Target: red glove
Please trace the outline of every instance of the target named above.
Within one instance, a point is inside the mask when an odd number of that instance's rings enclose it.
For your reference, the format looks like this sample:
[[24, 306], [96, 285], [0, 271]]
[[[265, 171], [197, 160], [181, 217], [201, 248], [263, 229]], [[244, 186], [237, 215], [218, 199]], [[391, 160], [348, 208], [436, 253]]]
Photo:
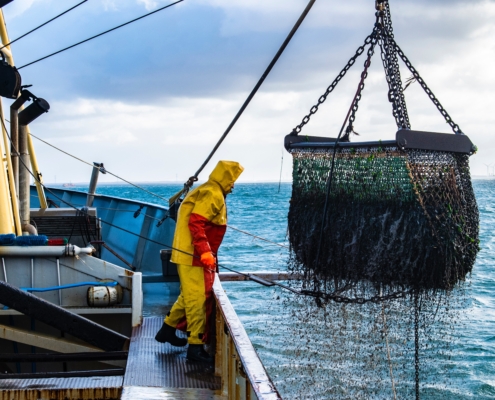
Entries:
[[215, 270], [216, 268], [216, 259], [212, 252], [206, 252], [202, 254], [201, 255], [200, 259], [202, 264], [209, 268], [211, 270]]

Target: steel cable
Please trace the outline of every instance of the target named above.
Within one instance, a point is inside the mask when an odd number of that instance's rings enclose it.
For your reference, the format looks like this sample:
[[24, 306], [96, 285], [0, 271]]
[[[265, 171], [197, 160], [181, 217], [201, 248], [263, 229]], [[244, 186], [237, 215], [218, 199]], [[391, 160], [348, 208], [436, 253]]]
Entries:
[[26, 33], [6, 44], [1, 47], [0, 46], [0, 50], [1, 50], [10, 45], [25, 37], [53, 21], [74, 9], [86, 2], [89, 0], [84, 0], [79, 3], [63, 12], [54, 17], [42, 24]]
[[[151, 195], [161, 199], [166, 202], [170, 201], [162, 196], [161, 196], [123, 178], [109, 171], [105, 168], [106, 173], [115, 177], [130, 185]], [[40, 138], [36, 136], [31, 133], [30, 135], [38, 140], [59, 151], [93, 168], [99, 168], [93, 164], [84, 160], [61, 149]], [[261, 237], [240, 229], [227, 225], [231, 229], [235, 230], [244, 234], [255, 238], [275, 245], [281, 247], [289, 249], [288, 247]], [[130, 210], [121, 210], [115, 209], [115, 211], [130, 212], [135, 212]], [[145, 216], [152, 219], [158, 221], [162, 220], [146, 215]], [[98, 207], [103, 209], [112, 210], [112, 209], [102, 207]]]
[[111, 32], [125, 26], [158, 12], [184, 1], [185, 0], [179, 0], [175, 2], [162, 7], [127, 22], [105, 31], [86, 39], [67, 47], [43, 57], [33, 61], [18, 68], [18, 70], [34, 64], [46, 59], [82, 44]]

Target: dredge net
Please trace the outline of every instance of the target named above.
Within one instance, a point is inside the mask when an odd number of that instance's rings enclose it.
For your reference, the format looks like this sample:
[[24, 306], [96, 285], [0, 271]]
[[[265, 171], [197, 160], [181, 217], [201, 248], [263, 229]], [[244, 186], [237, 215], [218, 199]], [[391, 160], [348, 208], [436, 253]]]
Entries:
[[[379, 144], [367, 147], [341, 147], [336, 150], [332, 183], [327, 197], [327, 184], [334, 149], [292, 149], [293, 161], [293, 187], [288, 219], [289, 238], [291, 249], [290, 270], [302, 276], [304, 290], [319, 299], [361, 303], [390, 298], [402, 297], [408, 293], [449, 291], [471, 271], [479, 248], [478, 231], [479, 220], [477, 206], [471, 183], [467, 154], [422, 150], [401, 150], [395, 145], [383, 146]], [[322, 221], [326, 200], [327, 204], [326, 219]]]

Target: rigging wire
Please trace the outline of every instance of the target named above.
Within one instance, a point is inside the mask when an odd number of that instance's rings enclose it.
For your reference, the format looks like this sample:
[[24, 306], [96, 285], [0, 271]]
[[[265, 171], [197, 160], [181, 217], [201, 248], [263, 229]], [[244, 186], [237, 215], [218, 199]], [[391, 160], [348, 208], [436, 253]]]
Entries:
[[284, 245], [279, 243], [274, 242], [269, 240], [255, 235], [250, 233], [234, 227], [230, 225], [227, 225], [229, 229], [232, 229], [236, 231], [240, 232], [244, 234], [255, 238], [269, 243], [286, 249], [289, 249], [289, 246]]
[[[309, 295], [288, 286], [275, 281], [260, 278], [253, 274], [249, 274], [234, 270], [221, 264], [217, 264], [218, 267], [225, 269], [237, 274], [245, 276], [258, 283], [264, 282], [270, 284], [270, 286], [277, 286], [300, 295]], [[185, 251], [147, 237], [141, 235], [119, 226], [99, 218], [100, 221], [105, 224], [137, 237], [164, 247], [193, 257], [199, 259], [200, 257]], [[33, 178], [50, 194], [61, 202], [64, 203], [78, 212], [84, 212], [64, 199], [58, 196], [42, 183], [32, 172], [24, 162], [20, 156], [19, 160], [24, 167]], [[14, 145], [5, 125], [3, 118], [0, 119], [11, 144], [13, 152], [19, 155], [17, 148]]]
[[[98, 168], [93, 164], [86, 161], [63, 150], [40, 138], [31, 133], [30, 134], [31, 136], [53, 148], [93, 168]], [[156, 197], [168, 202], [169, 200], [138, 185], [128, 181], [105, 169], [108, 174], [113, 176], [131, 185], [136, 188]], [[275, 245], [281, 247], [289, 249], [289, 247], [269, 240], [253, 234], [231, 226], [227, 225], [231, 229], [238, 231], [244, 234], [255, 238]], [[127, 210], [112, 209], [108, 208], [100, 207], [99, 208], [108, 210], [112, 210], [126, 212], [133, 212], [135, 211]], [[158, 221], [162, 220], [151, 216], [146, 215], [144, 216]]]
[[[267, 286], [277, 286], [283, 289], [298, 295], [310, 297], [321, 300], [321, 294], [305, 290], [298, 290], [286, 285], [280, 283], [274, 280], [264, 279], [252, 274], [245, 273], [238, 271], [217, 263], [218, 268], [223, 268], [236, 274], [244, 276], [257, 283]], [[147, 237], [141, 235], [119, 226], [104, 220], [100, 218], [99, 220], [103, 223], [127, 233], [145, 240], [149, 242], [154, 243], [169, 249], [185, 254], [194, 258], [199, 259], [200, 257], [185, 251]], [[24, 167], [28, 172], [44, 189], [61, 202], [66, 204], [70, 207], [77, 211], [82, 211], [70, 203], [55, 194], [38, 179], [19, 156], [19, 160]], [[7, 133], [13, 150], [18, 156], [19, 154], [10, 137]], [[367, 301], [377, 302], [382, 299], [375, 297], [368, 300], [363, 299], [363, 303]], [[395, 298], [402, 297], [407, 294], [406, 292], [397, 294]], [[4, 121], [0, 118], [1, 121], [6, 132], [7, 132]]]
[[[170, 200], [166, 198], [150, 191], [121, 177], [113, 173], [105, 168], [106, 173], [113, 176], [118, 179], [132, 186], [145, 192], [166, 202]], [[38, 137], [31, 133], [30, 134], [31, 136], [53, 148], [79, 161], [94, 168], [100, 168], [91, 163], [86, 161], [61, 149], [42, 139]]]
[[6, 44], [1, 47], [0, 50], [1, 50], [10, 45], [25, 37], [53, 21], [74, 9], [86, 2], [89, 0], [84, 0], [79, 3], [54, 17], [42, 24], [26, 33]]
[[[104, 220], [100, 218], [99, 220], [103, 223], [107, 225], [115, 228], [127, 233], [145, 240], [150, 242], [164, 247], [168, 249], [174, 250], [193, 257], [199, 259], [200, 257], [186, 251], [178, 249], [174, 247], [136, 233], [122, 227], [109, 222]], [[256, 282], [256, 278], [263, 280], [271, 284], [301, 295], [307, 295], [299, 291], [281, 283], [267, 279], [262, 279], [253, 274], [244, 273], [230, 268], [220, 264], [217, 264], [219, 268], [222, 268], [237, 274], [247, 277]], [[60, 201], [64, 203], [75, 210], [80, 211], [79, 209], [70, 203], [63, 199], [58, 196], [54, 193], [42, 183], [41, 184], [45, 190]], [[35, 175], [30, 171], [28, 172], [36, 179]], [[252, 276], [255, 278], [251, 279], [251, 277]], [[17, 152], [15, 148], [13, 149]]]
[[148, 13], [129, 21], [110, 29], [105, 31], [86, 39], [67, 47], [60, 50], [38, 59], [33, 61], [18, 68], [18, 70], [34, 64], [41, 61], [46, 59], [82, 44], [111, 32], [125, 26], [144, 18], [151, 15], [184, 1], [185, 0], [179, 0]]
[[197, 181], [199, 175], [209, 162], [247, 107], [280, 57], [296, 32], [304, 20], [314, 4], [316, 0], [310, 0], [305, 9], [299, 18], [286, 38], [274, 57], [253, 89], [227, 128], [203, 163], [193, 176], [184, 184], [184, 188], [171, 198], [171, 202], [175, 201], [192, 187], [193, 183]]

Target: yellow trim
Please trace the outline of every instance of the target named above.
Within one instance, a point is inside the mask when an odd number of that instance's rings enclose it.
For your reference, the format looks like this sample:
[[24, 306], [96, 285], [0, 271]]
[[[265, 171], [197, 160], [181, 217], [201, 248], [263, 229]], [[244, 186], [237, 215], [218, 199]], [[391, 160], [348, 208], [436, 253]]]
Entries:
[[[3, 151], [6, 156], [7, 166], [8, 186], [10, 190], [10, 199], [7, 194], [7, 203], [4, 203], [5, 199], [2, 201], [0, 198], [0, 219], [8, 221], [13, 221], [15, 226], [10, 232], [1, 232], [4, 233], [13, 233], [15, 229], [16, 236], [22, 235], [17, 197], [14, 180], [10, 150], [10, 143], [8, 139], [6, 130], [4, 128], [4, 124], [2, 124]], [[7, 182], [0, 182], [0, 190], [8, 193]], [[0, 98], [0, 118], [3, 118], [3, 105]], [[1, 168], [3, 172], [6, 169]], [[3, 162], [1, 167], [4, 167]]]
[[[10, 142], [8, 139], [6, 130], [4, 128], [4, 123], [2, 126], [4, 149], [7, 160], [7, 169], [10, 193], [10, 200], [8, 205], [3, 205], [0, 201], [0, 207], [3, 209], [9, 209], [12, 214], [13, 212], [13, 218], [15, 226], [15, 231], [17, 235], [22, 235], [19, 213], [19, 208], [17, 196], [15, 188], [10, 150]], [[3, 14], [3, 10], [0, 10], [0, 37], [2, 43], [9, 43], [7, 31]], [[0, 99], [0, 118], [4, 119], [3, 106]], [[13, 65], [12, 55], [5, 56], [9, 63]], [[6, 46], [6, 49], [10, 51], [10, 46]], [[9, 218], [8, 211], [7, 212], [7, 218]]]
[[[39, 168], [34, 147], [32, 139], [30, 135], [30, 131], [29, 126], [26, 127], [28, 135], [28, 149], [30, 157], [31, 167], [33, 174], [38, 179], [35, 179], [35, 183], [37, 190], [39, 200], [40, 204], [40, 208], [44, 209], [48, 208], [46, 197], [42, 184], [43, 182]], [[3, 44], [9, 43], [10, 39], [9, 39], [4, 17], [3, 10], [0, 10], [0, 37]], [[14, 62], [10, 47], [11, 46], [6, 46], [10, 53], [6, 58], [10, 65], [15, 66]], [[20, 111], [25, 107], [21, 107]]]
[[[1, 165], [0, 170], [0, 234], [5, 234], [14, 233], [15, 229], [14, 224], [12, 207], [9, 190], [7, 178], [7, 172], [5, 166], [4, 160], [1, 160], [0, 165]], [[4, 152], [3, 150], [4, 144], [0, 142], [0, 150], [2, 153], [2, 159]]]

